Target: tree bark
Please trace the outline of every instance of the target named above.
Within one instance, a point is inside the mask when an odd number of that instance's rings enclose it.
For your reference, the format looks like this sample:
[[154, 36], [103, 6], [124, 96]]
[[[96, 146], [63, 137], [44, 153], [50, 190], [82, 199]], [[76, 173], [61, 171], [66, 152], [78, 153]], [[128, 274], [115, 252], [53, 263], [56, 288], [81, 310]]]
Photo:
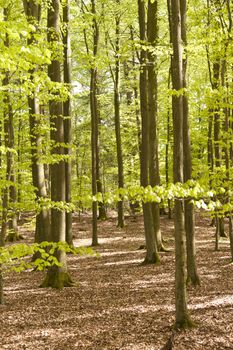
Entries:
[[[69, 157], [66, 161], [65, 166], [66, 196], [66, 203], [71, 204], [71, 143], [72, 139], [71, 120], [71, 100], [70, 95], [68, 95], [66, 101], [63, 102], [64, 129], [64, 139], [66, 146], [64, 150], [66, 155]], [[69, 28], [70, 14], [70, 0], [65, 0], [63, 4], [63, 23], [64, 27], [63, 34], [63, 51], [64, 81], [69, 93], [71, 92], [71, 49]], [[73, 245], [72, 228], [72, 212], [66, 212], [66, 241], [69, 245]]]
[[[171, 21], [170, 19], [171, 31], [171, 39], [173, 50], [171, 72], [172, 70], [172, 81], [173, 89], [180, 94], [173, 94], [172, 99], [173, 124], [174, 142], [173, 173], [175, 183], [179, 182], [183, 183], [183, 113], [183, 99], [180, 93], [183, 88], [183, 65], [182, 58], [183, 52], [181, 34], [181, 19], [180, 0], [175, 0], [168, 3], [170, 6]], [[174, 217], [175, 235], [175, 297], [176, 311], [175, 328], [187, 328], [193, 325], [189, 315], [187, 306], [186, 283], [186, 253], [185, 230], [184, 218], [183, 201], [182, 199], [175, 199]]]
[[[98, 51], [99, 35], [99, 29], [96, 20], [96, 13], [95, 0], [91, 0], [91, 12], [93, 16], [93, 21], [92, 25], [93, 29], [93, 53], [94, 61], [91, 68], [90, 96], [91, 120], [91, 138], [92, 160], [92, 194], [94, 197], [97, 193], [97, 163], [99, 159], [98, 154], [98, 116], [97, 95], [96, 97], [97, 89], [97, 69], [95, 59]], [[93, 200], [92, 205], [92, 246], [98, 245], [97, 219], [98, 213], [98, 202]]]
[[[116, 148], [117, 152], [118, 176], [118, 188], [120, 189], [124, 187], [124, 178], [123, 161], [122, 148], [121, 135], [120, 112], [120, 90], [119, 92], [120, 86], [120, 45], [120, 16], [116, 14], [115, 24], [116, 22], [115, 36], [116, 34], [115, 49], [115, 68], [114, 91], [114, 100], [115, 122]], [[123, 200], [118, 201], [118, 222], [117, 226], [123, 228], [124, 226], [124, 217]], [[117, 4], [119, 4], [121, 0], [117, 0]]]
[[[158, 145], [158, 124], [157, 120], [158, 116], [158, 93], [157, 70], [157, 59], [156, 55], [150, 50], [148, 52], [148, 82], [147, 86], [148, 90], [148, 108], [149, 130], [149, 147], [150, 151], [149, 156], [149, 184], [153, 187], [160, 184], [159, 162]], [[154, 48], [156, 48], [158, 36], [157, 0], [153, 1], [149, 0], [148, 3], [147, 27], [148, 43]], [[158, 203], [151, 203], [151, 207], [153, 220], [153, 224], [157, 247], [159, 251], [164, 250], [162, 243], [161, 231], [160, 226], [160, 208]]]
[[[51, 126], [52, 154], [56, 157], [58, 157], [57, 163], [51, 164], [51, 199], [54, 204], [65, 202], [66, 198], [65, 164], [64, 158], [61, 158], [65, 155], [63, 144], [64, 146], [64, 122], [62, 114], [62, 103], [59, 99], [59, 90], [54, 93], [54, 99], [51, 99], [49, 103], [49, 107]], [[44, 281], [41, 285], [43, 287], [50, 287], [59, 289], [72, 285], [71, 279], [68, 273], [66, 261], [66, 253], [60, 250], [56, 250], [55, 255], [58, 260], [61, 264], [61, 266], [57, 266], [55, 265], [49, 268]], [[48, 9], [48, 41], [52, 46], [53, 50], [59, 48], [60, 40], [59, 41], [60, 27], [59, 15], [60, 11], [60, 0], [52, 0], [51, 5]], [[51, 240], [54, 242], [66, 242], [66, 213], [64, 209], [52, 207], [51, 212]], [[59, 52], [53, 52], [51, 63], [48, 68], [48, 74], [52, 82], [61, 83], [61, 64], [59, 58]]]
[[[3, 97], [4, 111], [4, 134], [5, 146], [7, 150], [6, 155], [6, 181], [11, 182], [11, 185], [5, 187], [3, 197], [3, 210], [2, 231], [2, 235], [6, 240], [11, 241], [17, 241], [20, 237], [18, 233], [17, 215], [15, 207], [17, 203], [17, 198], [16, 181], [14, 152], [15, 146], [14, 126], [13, 121], [13, 112], [11, 102], [10, 91], [9, 87], [10, 83], [10, 76], [8, 71], [4, 71], [3, 85], [6, 89]], [[4, 17], [4, 21], [7, 21], [9, 17], [9, 9], [4, 7], [3, 13]], [[9, 40], [9, 36], [7, 33], [4, 42], [5, 47], [9, 48], [10, 44]], [[8, 223], [8, 227], [10, 231], [7, 236], [7, 221]]]
[[[195, 230], [194, 205], [191, 203], [189, 198], [184, 200], [185, 231], [186, 233], [187, 257], [187, 281], [195, 286], [200, 284], [200, 280], [197, 272], [196, 259], [195, 236]], [[184, 183], [193, 178], [192, 177], [192, 164], [191, 145], [190, 136], [189, 121], [189, 117], [188, 98], [185, 90], [182, 99], [183, 97], [183, 139], [184, 161], [183, 172], [184, 170]], [[186, 26], [186, 15], [187, 7], [186, 0], [180, 0], [181, 20], [181, 36], [183, 43], [186, 47], [187, 43]], [[186, 77], [187, 63], [187, 51], [183, 59], [183, 88], [187, 90], [187, 81]]]
[[[40, 124], [41, 123], [39, 119], [40, 111], [39, 101], [36, 95], [38, 92], [36, 87], [33, 92], [33, 95], [28, 97], [29, 115], [30, 138], [31, 146], [31, 157], [32, 177], [33, 185], [35, 188], [36, 202], [40, 202], [41, 199], [47, 198], [47, 192], [46, 188], [45, 181], [44, 165], [39, 162], [42, 146], [41, 147], [42, 140], [41, 136], [38, 131]], [[39, 243], [50, 239], [50, 214], [49, 210], [45, 208], [41, 208], [41, 210], [36, 216], [35, 242]], [[41, 12], [41, 7], [38, 1], [31, 1], [23, 0], [24, 10], [28, 23], [38, 26], [40, 20]], [[27, 45], [32, 45], [36, 43], [35, 34], [33, 31], [28, 39]], [[32, 87], [34, 84], [34, 75], [36, 71], [36, 67], [29, 70]]]
[[[146, 51], [142, 46], [140, 54], [140, 63], [141, 67], [140, 72], [140, 99], [141, 121], [141, 137], [140, 160], [140, 178], [141, 186], [146, 187], [149, 185], [149, 120], [147, 106], [148, 101], [147, 88], [147, 55]], [[158, 251], [154, 233], [153, 220], [150, 203], [143, 203], [143, 212], [146, 247], [147, 253], [146, 251], [145, 263], [159, 263], [159, 258]], [[138, 11], [140, 34], [140, 39], [142, 43], [146, 41], [146, 21], [145, 4], [143, 0], [138, 0]]]
[[[166, 184], [168, 187], [169, 181], [169, 150], [171, 146], [170, 143], [171, 136], [169, 135], [171, 134], [170, 129], [170, 116], [171, 112], [170, 107], [168, 102], [167, 112], [166, 133], [167, 134], [165, 152], [165, 172]], [[170, 219], [172, 218], [171, 201], [172, 200], [168, 199], [168, 219]], [[171, 77], [171, 67], [170, 65], [168, 76], [168, 89], [170, 89]]]

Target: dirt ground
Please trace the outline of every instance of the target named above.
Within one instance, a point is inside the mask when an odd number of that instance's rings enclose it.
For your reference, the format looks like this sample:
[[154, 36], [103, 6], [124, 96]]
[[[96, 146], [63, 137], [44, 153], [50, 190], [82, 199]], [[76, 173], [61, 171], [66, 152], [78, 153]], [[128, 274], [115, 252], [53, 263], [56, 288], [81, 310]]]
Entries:
[[[99, 223], [99, 245], [97, 249], [101, 256], [68, 256], [69, 271], [74, 280], [78, 282], [78, 287], [66, 288], [62, 291], [37, 288], [43, 278], [43, 272], [24, 272], [20, 274], [13, 273], [5, 277], [5, 295], [6, 305], [0, 307], [0, 349], [19, 350], [73, 350], [160, 350], [172, 334], [174, 321], [174, 256], [173, 221], [163, 216], [161, 220], [162, 230], [167, 246], [172, 251], [161, 254], [161, 262], [159, 266], [141, 265], [146, 252], [139, 248], [144, 242], [142, 217], [138, 217], [135, 223], [130, 217], [126, 219], [126, 226], [123, 230], [116, 228], [116, 217]], [[222, 241], [218, 252], [214, 252], [214, 229], [210, 225], [210, 219], [199, 215], [196, 221], [198, 270], [201, 278], [201, 287], [188, 289], [189, 308], [193, 320], [198, 323], [198, 327], [191, 330], [179, 332], [174, 335], [174, 350], [215, 350], [233, 349], [233, 266], [230, 262], [229, 241]], [[76, 245], [89, 245], [91, 241], [91, 218], [85, 214], [80, 221], [75, 216], [73, 226]], [[23, 227], [20, 232], [31, 242], [30, 232]]]

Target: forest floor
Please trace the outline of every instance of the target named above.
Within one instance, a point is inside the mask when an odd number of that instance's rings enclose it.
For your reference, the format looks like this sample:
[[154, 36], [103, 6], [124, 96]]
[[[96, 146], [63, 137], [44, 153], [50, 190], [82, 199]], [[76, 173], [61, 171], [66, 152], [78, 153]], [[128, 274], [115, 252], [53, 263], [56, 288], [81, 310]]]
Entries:
[[[146, 252], [139, 248], [144, 242], [142, 217], [138, 217], [134, 223], [131, 217], [126, 219], [126, 226], [123, 230], [116, 228], [116, 217], [99, 223], [99, 245], [96, 250], [101, 256], [68, 256], [69, 271], [74, 280], [78, 282], [78, 286], [61, 290], [43, 289], [37, 288], [43, 279], [43, 272], [24, 272], [19, 274], [13, 273], [5, 276], [4, 288], [6, 305], [0, 307], [0, 349], [19, 350], [73, 350], [160, 350], [173, 332], [172, 327], [174, 323], [174, 252], [173, 221], [162, 215], [161, 220], [162, 231], [170, 252], [161, 253], [161, 264], [157, 266], [151, 265], [141, 265]], [[233, 349], [233, 266], [230, 261], [229, 243], [225, 240], [221, 242], [219, 252], [214, 251], [214, 228], [210, 226], [210, 219], [198, 214], [196, 222], [198, 271], [201, 279], [201, 286], [197, 288], [188, 287], [188, 302], [192, 319], [197, 323], [198, 327], [190, 330], [177, 332], [174, 336], [174, 350], [215, 350]], [[91, 245], [91, 217], [87, 214], [81, 217], [81, 222], [75, 216], [73, 225], [75, 245]], [[32, 232], [29, 227], [21, 226], [21, 232], [25, 237], [25, 242], [32, 242]]]

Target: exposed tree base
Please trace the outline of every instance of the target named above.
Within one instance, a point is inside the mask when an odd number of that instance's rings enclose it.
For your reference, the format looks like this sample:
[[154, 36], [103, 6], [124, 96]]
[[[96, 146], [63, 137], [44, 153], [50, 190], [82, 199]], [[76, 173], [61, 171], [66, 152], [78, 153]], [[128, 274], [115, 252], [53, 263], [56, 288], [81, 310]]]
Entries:
[[6, 238], [6, 242], [14, 242], [19, 241], [24, 239], [25, 238], [21, 235], [15, 232], [12, 232], [8, 234]]
[[98, 218], [96, 218], [100, 221], [106, 221], [107, 220], [107, 216], [98, 216]]
[[174, 341], [175, 332], [173, 332], [171, 336], [169, 338], [166, 343], [161, 349], [162, 350], [171, 350], [173, 349]]
[[162, 244], [160, 248], [159, 247], [159, 252], [171, 252], [171, 249], [166, 248], [163, 244]]
[[105, 208], [101, 206], [99, 206], [99, 211], [98, 220], [104, 221], [107, 220], [107, 216]]
[[223, 232], [220, 232], [220, 237], [223, 238], [228, 238], [228, 236], [226, 232], [225, 231], [221, 231]]
[[97, 242], [92, 242], [91, 247], [97, 247], [101, 245]]
[[49, 287], [57, 289], [62, 289], [65, 287], [73, 287], [78, 285], [72, 280], [70, 276], [67, 272], [63, 272], [57, 271], [58, 272], [52, 271], [48, 271], [48, 272], [44, 280], [40, 286], [42, 288], [47, 288]]
[[159, 257], [154, 253], [153, 255], [149, 257], [147, 255], [141, 265], [143, 265], [154, 264], [159, 265], [160, 263]]
[[195, 322], [191, 320], [189, 316], [188, 316], [183, 320], [178, 322], [177, 320], [175, 323], [174, 328], [175, 330], [186, 329], [196, 328], [198, 326]]
[[187, 281], [186, 282], [187, 286], [191, 286], [189, 285], [196, 287], [200, 286], [201, 284], [200, 279], [198, 275], [194, 275], [196, 276], [189, 277], [191, 276], [187, 277]]

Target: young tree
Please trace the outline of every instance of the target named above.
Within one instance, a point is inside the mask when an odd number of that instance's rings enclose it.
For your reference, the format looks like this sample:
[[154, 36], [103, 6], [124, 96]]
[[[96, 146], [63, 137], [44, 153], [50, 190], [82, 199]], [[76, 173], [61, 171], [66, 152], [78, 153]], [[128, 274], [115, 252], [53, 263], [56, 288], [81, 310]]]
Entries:
[[[157, 42], [158, 38], [158, 25], [157, 10], [158, 4], [157, 0], [153, 1], [149, 0], [148, 2], [147, 27], [148, 39], [148, 43], [151, 47], [148, 52], [148, 82], [147, 86], [148, 90], [148, 108], [149, 130], [149, 184], [153, 187], [160, 184], [159, 162], [158, 145], [158, 85], [157, 76], [158, 72], [157, 63], [157, 58], [155, 52], [151, 51], [156, 49]], [[163, 250], [160, 226], [160, 209], [158, 203], [151, 203], [151, 207], [153, 219], [154, 232], [158, 249], [159, 250]]]
[[[184, 208], [185, 230], [186, 234], [187, 256], [187, 280], [194, 285], [200, 285], [200, 280], [197, 271], [196, 261], [195, 236], [194, 206], [189, 198], [184, 200]], [[192, 179], [192, 166], [191, 143], [190, 139], [189, 116], [189, 111], [187, 91], [186, 93], [185, 89], [187, 89], [187, 77], [186, 79], [187, 71], [187, 53], [185, 49], [183, 61], [182, 73], [183, 75], [183, 85], [184, 93], [182, 97], [183, 101], [183, 146], [184, 158], [183, 162], [184, 182]], [[184, 47], [186, 48], [187, 43], [186, 24], [186, 17], [187, 7], [186, 0], [180, 0], [181, 24], [181, 37]]]
[[[121, 133], [120, 110], [120, 15], [119, 10], [120, 0], [117, 0], [116, 3], [118, 5], [117, 10], [115, 17], [115, 66], [114, 87], [114, 95], [115, 127], [116, 141], [117, 153], [118, 175], [118, 187], [123, 189], [124, 185], [124, 180], [123, 159], [122, 150]], [[124, 219], [123, 200], [118, 201], [118, 222], [117, 227], [124, 227]]]
[[[10, 91], [10, 73], [8, 70], [4, 70], [4, 76], [2, 84], [5, 89], [4, 96], [3, 95], [4, 134], [5, 147], [7, 151], [6, 154], [6, 182], [8, 182], [5, 187], [3, 194], [3, 206], [2, 229], [2, 238], [11, 241], [15, 241], [19, 239], [17, 217], [15, 205], [17, 204], [16, 176], [15, 167], [15, 158], [14, 154], [15, 148], [14, 117], [14, 115], [11, 98]], [[5, 7], [3, 11], [4, 19], [6, 23], [9, 19], [10, 15], [10, 7]], [[10, 43], [9, 36], [6, 31], [4, 43], [5, 48], [9, 49]], [[7, 222], [10, 231], [6, 237], [7, 229]]]
[[[65, 170], [66, 192], [66, 203], [71, 204], [71, 177], [72, 173], [71, 164], [71, 144], [72, 140], [71, 119], [71, 99], [70, 95], [71, 91], [71, 55], [70, 32], [70, 0], [64, 0], [62, 4], [63, 6], [63, 27], [63, 66], [64, 84], [66, 84], [67, 89], [69, 93], [66, 100], [63, 103], [64, 130], [64, 141], [66, 145], [64, 151], [68, 158], [65, 164]], [[66, 212], [66, 241], [69, 245], [73, 245], [72, 228], [72, 212]]]
[[[141, 186], [146, 187], [149, 185], [149, 128], [148, 103], [147, 76], [147, 52], [143, 45], [145, 45], [147, 39], [146, 34], [146, 17], [145, 4], [143, 0], [138, 0], [138, 13], [141, 45], [140, 60], [140, 98], [141, 120], [141, 138], [140, 161], [140, 169], [141, 171], [140, 176]], [[146, 251], [145, 263], [155, 263], [159, 262], [159, 258], [157, 246], [154, 232], [152, 212], [150, 203], [143, 203], [143, 213], [146, 245], [147, 253]]]
[[[173, 169], [174, 183], [183, 183], [184, 179], [183, 172], [184, 167], [183, 152], [184, 154], [183, 133], [184, 128], [183, 119], [183, 76], [183, 50], [181, 29], [181, 0], [176, 0], [172, 1], [168, 0], [168, 5], [170, 16], [171, 32], [171, 40], [173, 49], [171, 70], [172, 76], [172, 84], [174, 91], [172, 98], [173, 128], [174, 148]], [[183, 199], [176, 198], [174, 205], [174, 215], [175, 237], [175, 297], [176, 313], [175, 328], [187, 328], [193, 325], [189, 315], [187, 306], [186, 279], [186, 260], [185, 227], [184, 218]]]
[[[40, 162], [42, 138], [39, 129], [41, 125], [41, 117], [40, 102], [38, 96], [38, 89], [35, 82], [35, 76], [38, 69], [42, 69], [35, 64], [29, 71], [31, 84], [35, 87], [28, 97], [29, 116], [30, 134], [31, 147], [32, 177], [33, 186], [35, 186], [36, 202], [39, 202], [47, 197], [47, 191], [45, 181], [45, 176], [44, 165]], [[36, 28], [36, 32], [33, 30], [27, 40], [28, 47], [36, 45], [36, 35], [38, 34], [38, 30], [41, 14], [41, 5], [39, 1], [29, 0], [31, 1], [24, 0], [23, 3], [26, 17], [29, 24]], [[40, 211], [36, 216], [35, 242], [42, 242], [50, 239], [50, 213], [48, 209], [42, 207]]]

